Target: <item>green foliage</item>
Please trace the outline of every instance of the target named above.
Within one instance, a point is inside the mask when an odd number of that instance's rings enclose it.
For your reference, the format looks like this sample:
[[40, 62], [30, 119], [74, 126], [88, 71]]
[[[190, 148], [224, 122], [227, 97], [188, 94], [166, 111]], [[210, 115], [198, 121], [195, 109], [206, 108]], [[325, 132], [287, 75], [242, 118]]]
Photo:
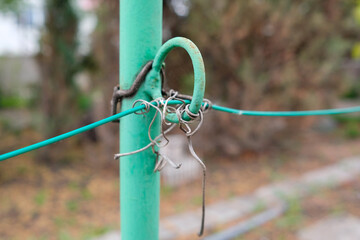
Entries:
[[27, 102], [22, 98], [18, 96], [10, 94], [6, 94], [0, 87], [0, 109], [13, 108], [22, 108], [27, 106]]
[[[353, 15], [355, 20], [358, 25], [360, 25], [360, 1], [358, 0], [357, 0], [353, 11]], [[352, 53], [352, 57], [355, 59], [360, 59], [360, 41], [353, 46]]]
[[72, 226], [76, 224], [76, 220], [73, 218], [64, 218], [66, 219], [59, 217], [55, 217], [53, 221], [56, 226], [60, 229], [64, 229], [67, 226]]
[[174, 207], [176, 212], [179, 213], [183, 213], [186, 208], [185, 207], [183, 203], [176, 203]]
[[91, 200], [93, 197], [92, 193], [87, 189], [86, 188], [81, 190], [81, 195], [83, 200]]
[[25, 176], [29, 171], [28, 167], [26, 166], [18, 165], [16, 169], [17, 173], [18, 176], [21, 177]]
[[49, 238], [45, 236], [40, 236], [42, 237], [31, 237], [26, 240], [48, 240]]
[[7, 108], [13, 108], [11, 109], [20, 108], [25, 108], [27, 105], [27, 103], [23, 98], [15, 96], [0, 96], [0, 109], [2, 108], [6, 109]]
[[78, 201], [74, 200], [70, 200], [66, 202], [66, 206], [67, 208], [70, 212], [74, 212], [78, 210], [79, 205]]
[[[76, 77], [89, 68], [96, 68], [95, 62], [91, 56], [83, 56], [79, 50], [79, 25], [80, 15], [75, 6], [75, 1], [69, 0], [47, 0], [45, 6], [46, 15], [45, 24], [40, 42], [41, 52], [37, 58], [42, 69], [42, 76], [41, 91], [39, 100], [44, 118], [44, 127], [43, 131], [47, 137], [57, 135], [66, 131], [76, 125], [82, 124], [84, 114], [89, 110], [92, 104], [89, 94], [84, 92], [80, 87]], [[50, 164], [55, 162], [65, 164], [70, 163], [75, 159], [70, 156], [65, 157], [57, 152], [63, 152], [64, 143], [56, 146], [47, 148], [40, 151], [39, 161]]]
[[174, 194], [175, 189], [173, 187], [169, 186], [162, 186], [161, 189], [161, 195], [165, 197], [170, 196], [173, 192]]
[[1, 0], [0, 3], [0, 12], [7, 12], [12, 11], [10, 12], [18, 11], [21, 5], [22, 3], [23, 5], [23, 0]]
[[260, 201], [257, 201], [255, 206], [253, 210], [253, 213], [259, 213], [264, 211], [265, 209], [266, 211], [266, 205], [263, 201], [259, 200]]
[[276, 225], [280, 228], [296, 230], [299, 227], [303, 220], [302, 206], [298, 198], [289, 198], [291, 199], [287, 199], [288, 209], [285, 213], [283, 217], [282, 217], [276, 221]]
[[202, 196], [194, 196], [193, 198], [192, 196], [191, 202], [193, 205], [200, 206], [202, 205]]
[[357, 82], [354, 83], [347, 87], [347, 88], [344, 92], [341, 97], [345, 99], [355, 99], [359, 98], [360, 88], [360, 84]]
[[335, 206], [334, 205], [330, 211], [331, 214], [334, 215], [338, 215], [336, 216], [342, 215], [346, 212], [346, 208], [343, 203], [339, 202], [341, 203], [337, 203]]
[[93, 196], [89, 190], [85, 187], [81, 187], [78, 183], [79, 182], [75, 182], [73, 181], [68, 184], [68, 187], [75, 192], [79, 192], [81, 196], [82, 199], [80, 200], [89, 200], [93, 198]]
[[41, 206], [43, 206], [45, 204], [47, 196], [46, 192], [43, 190], [42, 190], [38, 192], [35, 196], [34, 200], [36, 204], [36, 205]]
[[360, 23], [360, 1], [358, 0], [356, 2], [355, 8], [354, 6], [353, 14], [354, 18], [359, 25]]
[[78, 182], [74, 181], [72, 181], [68, 183], [68, 188], [72, 190], [77, 191], [79, 190], [79, 186]]
[[77, 98], [77, 103], [79, 107], [79, 109], [83, 112], [84, 112], [90, 109], [92, 105], [92, 100], [91, 96], [86, 95], [84, 94], [80, 94]]
[[82, 70], [81, 63], [82, 59], [79, 55], [78, 50], [78, 28], [79, 18], [71, 0], [50, 0], [46, 2], [46, 12], [45, 27], [41, 41], [41, 53], [38, 59], [39, 65], [43, 68], [42, 85], [41, 87], [42, 91], [39, 95], [43, 104], [42, 109], [46, 118], [46, 134], [52, 136], [63, 132], [73, 124], [82, 112], [79, 106], [78, 96], [82, 94], [76, 85], [75, 78], [76, 74]]
[[341, 135], [346, 138], [351, 139], [359, 138], [360, 136], [360, 116], [353, 115], [347, 116], [342, 116], [338, 115], [340, 116], [334, 116], [334, 118], [340, 125], [340, 135]]
[[86, 229], [86, 233], [84, 233], [82, 239], [87, 240], [92, 239], [96, 237], [98, 237], [105, 234], [105, 233], [110, 231], [112, 228], [108, 226], [102, 226], [98, 227], [89, 227], [87, 231]]
[[343, 129], [344, 127], [344, 135], [346, 138], [353, 139], [358, 138], [360, 135], [360, 128], [359, 121], [349, 121], [345, 123]]
[[74, 239], [68, 231], [64, 230], [62, 230], [59, 234], [58, 239], [61, 240], [72, 240]]
[[356, 59], [360, 59], [360, 43], [356, 43], [353, 48], [352, 51], [352, 58]]
[[78, 30], [78, 22], [79, 20], [71, 1], [67, 0], [52, 0], [47, 2], [47, 15], [46, 28], [51, 39], [51, 42], [49, 42], [59, 55], [60, 56], [56, 56], [61, 59], [60, 66], [64, 67], [63, 68], [66, 83], [70, 86], [74, 86], [74, 76], [78, 67], [77, 52], [78, 44], [76, 35]]

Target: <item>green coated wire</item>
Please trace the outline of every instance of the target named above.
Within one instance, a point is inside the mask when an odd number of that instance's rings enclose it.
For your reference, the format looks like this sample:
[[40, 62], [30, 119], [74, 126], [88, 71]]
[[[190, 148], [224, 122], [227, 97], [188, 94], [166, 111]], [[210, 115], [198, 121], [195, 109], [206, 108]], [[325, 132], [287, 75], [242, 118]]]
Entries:
[[239, 115], [256, 116], [277, 117], [289, 117], [310, 116], [327, 115], [344, 114], [351, 113], [360, 112], [360, 106], [346, 108], [332, 109], [319, 110], [299, 111], [254, 111], [242, 110], [224, 107], [216, 105], [212, 105], [212, 109], [219, 111], [236, 114]]
[[46, 146], [60, 141], [71, 137], [84, 132], [95, 128], [125, 116], [145, 108], [144, 104], [139, 106], [132, 108], [128, 110], [121, 112], [117, 114], [101, 120], [85, 126], [66, 133], [57, 136], [28, 146], [20, 149], [16, 150], [0, 155], [0, 161], [3, 161], [16, 156], [35, 150]]
[[[4, 154], [0, 155], [0, 161], [3, 161], [28, 152], [32, 151], [63, 140], [79, 134], [89, 130], [93, 129], [110, 122], [136, 112], [145, 108], [145, 105], [141, 105], [124, 111], [117, 114], [98, 121], [80, 128], [71, 131], [57, 136], [28, 146], [23, 148], [18, 149]], [[181, 104], [182, 102], [183, 101], [173, 100], [174, 101], [169, 101], [169, 104]], [[189, 101], [184, 101], [187, 102]]]
[[[126, 110], [117, 114], [93, 123], [77, 129], [40, 142], [34, 144], [29, 146], [0, 155], [0, 162], [16, 156], [35, 150], [60, 141], [100, 126], [133, 113], [145, 108], [144, 104], [136, 107]], [[351, 113], [360, 112], [360, 106], [354, 107], [334, 109], [317, 110], [303, 111], [252, 111], [229, 108], [217, 105], [212, 105], [212, 109], [218, 111], [240, 115], [255, 116], [278, 117], [291, 117], [308, 116], [325, 115], [344, 114]], [[172, 100], [167, 104], [179, 104], [183, 102], [176, 100]], [[189, 103], [188, 99], [185, 102]]]

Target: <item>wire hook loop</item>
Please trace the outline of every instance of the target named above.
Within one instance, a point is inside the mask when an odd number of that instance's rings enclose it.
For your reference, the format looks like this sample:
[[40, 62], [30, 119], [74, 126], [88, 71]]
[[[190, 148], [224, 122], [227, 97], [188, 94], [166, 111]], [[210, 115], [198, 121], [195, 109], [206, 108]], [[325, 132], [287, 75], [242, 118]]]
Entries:
[[[191, 40], [181, 37], [177, 37], [167, 41], [167, 42], [162, 45], [155, 57], [153, 63], [152, 68], [148, 76], [150, 77], [154, 77], [159, 75], [164, 62], [166, 57], [171, 50], [177, 47], [183, 48], [189, 55], [191, 59], [193, 65], [194, 73], [194, 86], [192, 99], [189, 107], [189, 111], [194, 115], [197, 115], [202, 105], [203, 100], [204, 96], [206, 79], [205, 76], [205, 68], [202, 56], [199, 50], [195, 44]], [[174, 113], [167, 113], [166, 116], [167, 121], [174, 123], [179, 123], [178, 116]], [[187, 112], [183, 112], [182, 119], [188, 121], [192, 119]], [[155, 95], [153, 95], [154, 100], [155, 99], [161, 96]]]

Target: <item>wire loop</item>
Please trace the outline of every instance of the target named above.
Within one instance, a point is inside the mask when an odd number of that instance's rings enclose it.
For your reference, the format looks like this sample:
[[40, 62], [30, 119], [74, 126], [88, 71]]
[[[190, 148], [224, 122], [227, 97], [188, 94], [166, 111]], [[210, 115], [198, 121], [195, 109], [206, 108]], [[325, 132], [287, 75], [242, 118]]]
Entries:
[[[171, 50], [177, 47], [183, 48], [189, 55], [191, 59], [193, 65], [194, 73], [194, 81], [193, 96], [190, 103], [189, 111], [196, 115], [200, 109], [202, 104], [205, 91], [205, 84], [206, 80], [205, 75], [205, 68], [202, 56], [198, 48], [193, 42], [188, 39], [181, 37], [177, 37], [167, 41], [161, 46], [154, 59], [152, 69], [149, 74], [150, 77], [156, 78], [159, 74], [163, 63], [166, 57]], [[168, 113], [166, 116], [168, 122], [177, 123], [180, 121], [177, 115], [173, 113]], [[190, 117], [185, 111], [182, 117], [185, 120], [190, 120]], [[154, 95], [153, 98], [159, 97]]]

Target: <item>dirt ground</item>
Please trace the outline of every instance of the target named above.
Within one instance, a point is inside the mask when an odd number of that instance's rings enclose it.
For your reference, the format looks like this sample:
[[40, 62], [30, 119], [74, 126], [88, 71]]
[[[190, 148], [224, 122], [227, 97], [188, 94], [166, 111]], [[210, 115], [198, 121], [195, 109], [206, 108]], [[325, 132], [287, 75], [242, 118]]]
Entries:
[[[73, 239], [88, 239], [102, 234], [110, 230], [119, 228], [119, 180], [118, 167], [116, 163], [106, 167], [100, 167], [95, 164], [87, 162], [82, 153], [83, 149], [78, 149], [73, 153], [79, 155], [79, 161], [57, 168], [35, 165], [32, 152], [1, 163], [0, 168], [0, 239], [22, 240], [41, 239], [45, 240], [56, 239], [62, 240]], [[325, 135], [308, 131], [303, 137], [293, 148], [285, 152], [268, 152], [260, 154], [246, 154], [235, 160], [220, 158], [215, 161], [206, 162], [208, 169], [207, 194], [207, 203], [209, 204], [235, 196], [252, 192], [258, 187], [273, 181], [279, 181], [288, 177], [297, 176], [309, 170], [333, 163], [349, 156], [360, 155], [360, 139], [353, 139], [345, 140], [329, 134]], [[257, 230], [246, 235], [243, 239], [293, 239], [298, 228], [306, 225], [330, 213], [338, 214], [343, 211], [348, 210], [355, 214], [360, 214], [356, 204], [354, 193], [360, 191], [360, 184], [356, 183], [334, 190], [325, 191], [304, 201], [295, 200], [291, 205], [289, 213]], [[175, 188], [163, 187], [161, 191], [161, 217], [172, 215], [198, 208], [201, 204], [201, 180], [196, 183]], [[5, 144], [11, 146], [15, 142], [20, 145], [34, 140], [34, 133], [30, 132], [19, 140], [19, 136], [9, 137]], [[41, 139], [35, 134], [36, 141]]]

